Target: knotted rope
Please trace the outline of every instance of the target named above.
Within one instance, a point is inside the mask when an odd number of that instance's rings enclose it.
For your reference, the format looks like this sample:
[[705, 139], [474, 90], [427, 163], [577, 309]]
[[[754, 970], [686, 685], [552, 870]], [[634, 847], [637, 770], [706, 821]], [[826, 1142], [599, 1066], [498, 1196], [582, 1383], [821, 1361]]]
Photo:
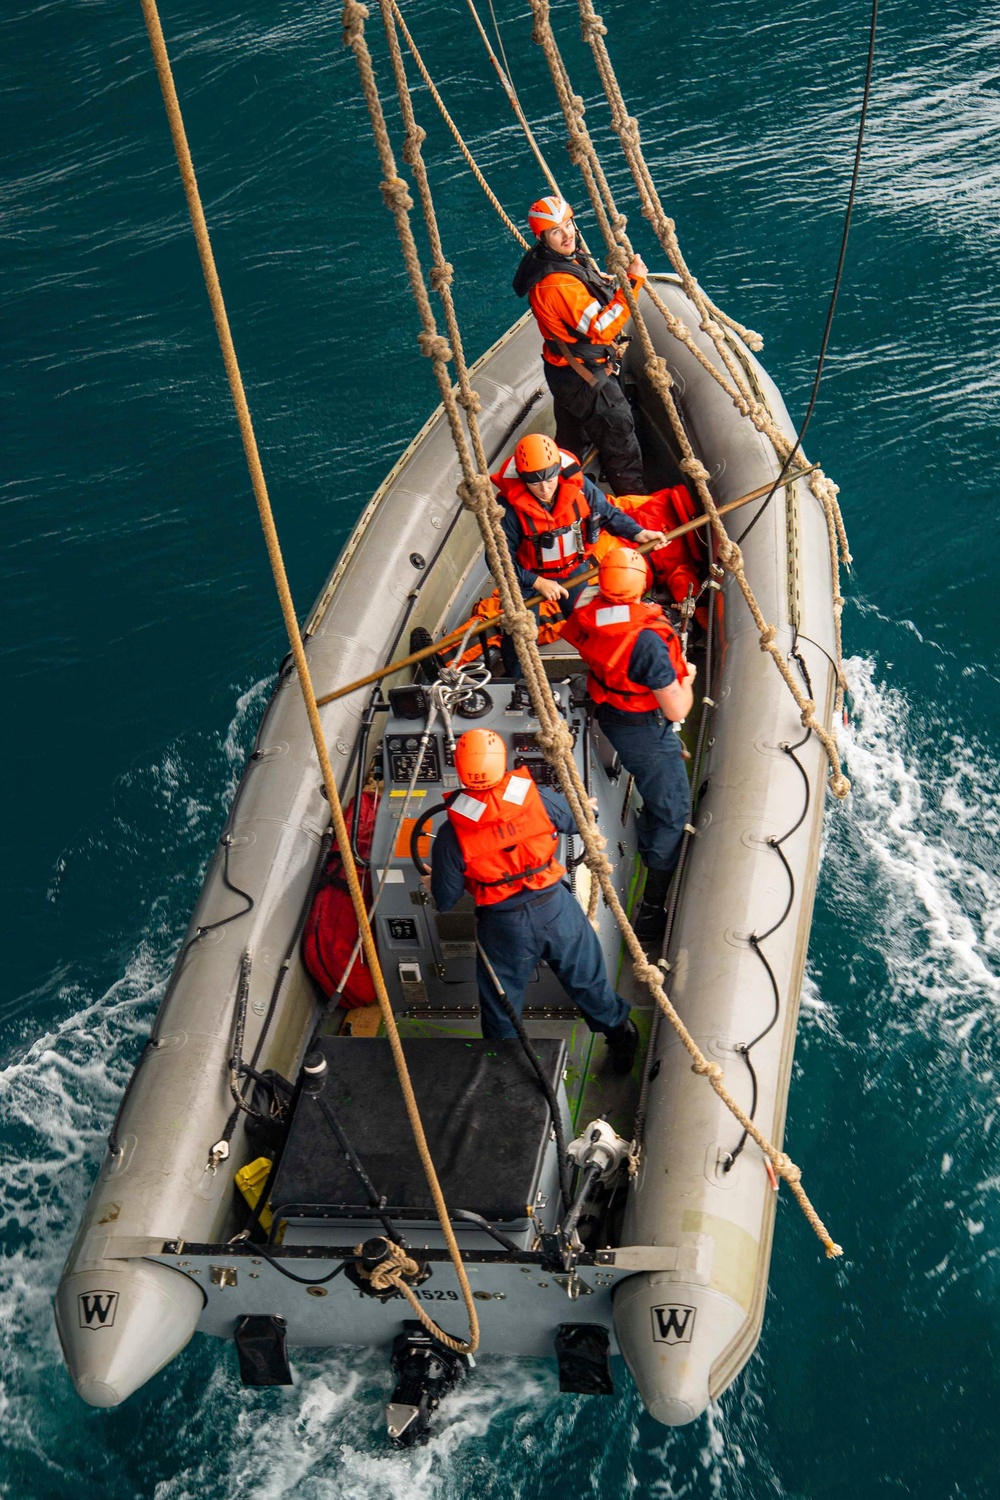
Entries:
[[[684, 459], [680, 465], [692, 480], [718, 542], [720, 561], [733, 575], [762, 636], [767, 626], [745, 573], [740, 555], [729, 549], [729, 539], [708, 486], [708, 474], [694, 453], [671, 390], [672, 382], [664, 360], [657, 353], [626, 271], [634, 251], [626, 231], [627, 219], [620, 214], [599, 157], [584, 120], [585, 102], [574, 93], [551, 25], [549, 0], [529, 0], [534, 20], [533, 36], [545, 55], [567, 129], [567, 151], [579, 168], [607, 250], [607, 266], [616, 278], [629, 307], [643, 353], [645, 375], [661, 403]], [[701, 319], [700, 328], [711, 338], [729, 378], [701, 351], [683, 321], [674, 316], [652, 286], [646, 290], [669, 329], [728, 394], [736, 406], [768, 438], [782, 463], [791, 455], [791, 444], [775, 423], [765, 404], [758, 400], [723, 333], [719, 319], [683, 259], [673, 222], [664, 213], [640, 149], [637, 122], [627, 113], [603, 40], [604, 29], [589, 0], [579, 0], [585, 37], [593, 49], [612, 112], [612, 121], [633, 172], [644, 208]], [[811, 700], [806, 698], [778, 646], [760, 641], [775, 661], [807, 727], [822, 744], [830, 765], [829, 790], [840, 799], [846, 796], [851, 786], [842, 770], [836, 739], [816, 718]], [[810, 478], [810, 486], [823, 507], [829, 534], [842, 539], [843, 561], [850, 561], [836, 499], [836, 487], [818, 470]], [[836, 642], [837, 708], [841, 703], [845, 682], [841, 661], [839, 567], [831, 544]]]
[[[470, 1329], [467, 1342], [448, 1344], [460, 1352], [474, 1352], [479, 1342], [478, 1320], [471, 1290], [427, 1142], [390, 1001], [384, 981], [324, 735], [297, 616], [293, 602], [218, 275], [155, 0], [142, 0], [142, 6], [194, 231], [196, 242], [240, 429], [270, 563], [322, 775], [334, 828], [366, 958], [376, 991], [414, 1139], [464, 1299]], [[404, 183], [395, 191], [394, 173], [387, 173], [387, 198], [397, 206], [407, 198]], [[434, 1336], [445, 1342], [450, 1338], [429, 1321]]]
[[[392, 0], [379, 0], [413, 169], [431, 245], [432, 276], [443, 305], [449, 335], [447, 342], [438, 335], [407, 208], [391, 203], [404, 259], [422, 323], [421, 346], [431, 357], [463, 476], [457, 494], [477, 518], [488, 566], [500, 593], [503, 626], [513, 640], [539, 728], [536, 738], [559, 781], [585, 848], [584, 862], [593, 874], [592, 897], [600, 890], [621, 931], [637, 974], [688, 1050], [695, 1070], [705, 1076], [719, 1097], [790, 1188], [829, 1257], [841, 1254], [801, 1185], [801, 1170], [763, 1134], [725, 1087], [721, 1067], [704, 1056], [663, 989], [661, 970], [647, 959], [616, 893], [604, 844], [574, 759], [572, 738], [553, 697], [537, 645], [537, 625], [522, 596], [502, 526], [503, 512], [490, 482], [477, 415], [480, 404], [471, 387], [463, 351], [433, 201], [420, 149], [421, 142], [396, 34]], [[363, 26], [369, 11], [356, 0], [346, 0], [343, 10], [345, 43], [354, 51], [385, 181], [398, 178]], [[446, 369], [449, 352], [456, 366], [458, 390], [454, 390]], [[461, 423], [459, 402], [465, 406], [469, 441]], [[716, 512], [716, 521], [728, 546], [732, 545]], [[689, 444], [687, 461], [693, 466], [698, 463]]]

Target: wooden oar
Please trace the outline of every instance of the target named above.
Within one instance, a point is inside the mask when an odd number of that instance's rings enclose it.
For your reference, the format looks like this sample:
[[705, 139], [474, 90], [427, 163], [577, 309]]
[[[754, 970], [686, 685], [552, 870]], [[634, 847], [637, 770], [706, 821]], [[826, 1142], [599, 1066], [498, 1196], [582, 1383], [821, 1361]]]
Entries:
[[[418, 663], [439, 652], [459, 643], [466, 635], [466, 626], [462, 626], [430, 645], [408, 655], [316, 700], [318, 707], [337, 700], [400, 670]], [[637, 550], [644, 554], [657, 549], [667, 543], [709, 523], [708, 515], [702, 515], [684, 523], [665, 534], [663, 540], [644, 543]], [[747, 494], [719, 507], [719, 515], [725, 515], [767, 494], [774, 486], [773, 480], [756, 488]], [[480, 622], [468, 632], [469, 640], [497, 627], [498, 617], [492, 616]], [[786, 476], [782, 483], [783, 487], [814, 472], [818, 465], [811, 465]], [[599, 566], [595, 566], [573, 579], [573, 587], [593, 581], [598, 576]], [[529, 608], [543, 602], [542, 596], [536, 594], [524, 601]]]

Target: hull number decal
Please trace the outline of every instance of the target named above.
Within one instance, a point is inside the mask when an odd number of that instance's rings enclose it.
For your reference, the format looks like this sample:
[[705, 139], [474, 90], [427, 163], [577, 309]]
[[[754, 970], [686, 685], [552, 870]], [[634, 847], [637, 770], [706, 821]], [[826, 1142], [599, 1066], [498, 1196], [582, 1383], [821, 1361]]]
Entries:
[[81, 1328], [109, 1328], [114, 1324], [119, 1296], [117, 1291], [99, 1290], [78, 1295], [79, 1321]]
[[689, 1306], [668, 1305], [652, 1307], [653, 1335], [654, 1341], [670, 1344], [687, 1343], [692, 1342], [696, 1313], [696, 1308]]

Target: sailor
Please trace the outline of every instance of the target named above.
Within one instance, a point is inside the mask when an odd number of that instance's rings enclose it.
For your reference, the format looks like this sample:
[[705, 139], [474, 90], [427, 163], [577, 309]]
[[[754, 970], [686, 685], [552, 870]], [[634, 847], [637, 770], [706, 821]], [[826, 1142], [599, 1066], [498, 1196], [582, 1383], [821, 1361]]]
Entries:
[[450, 911], [467, 890], [476, 905], [477, 972], [483, 1038], [510, 1038], [518, 1035], [497, 993], [500, 988], [519, 1018], [524, 1006], [525, 988], [536, 966], [544, 960], [583, 1014], [591, 1030], [605, 1035], [612, 1071], [623, 1074], [632, 1070], [639, 1039], [626, 1002], [609, 984], [598, 938], [564, 878], [566, 871], [556, 858], [559, 834], [576, 831], [568, 804], [559, 792], [537, 785], [526, 770], [507, 771], [505, 741], [491, 729], [472, 729], [461, 736], [455, 750], [455, 768], [464, 789], [447, 797], [448, 818], [435, 839], [430, 888], [438, 911]]
[[[612, 504], [594, 482], [582, 473], [578, 459], [544, 434], [534, 433], [521, 438], [513, 453], [491, 477], [505, 504], [503, 527], [523, 594], [539, 593], [546, 600], [559, 602], [565, 617], [570, 615], [584, 585], [572, 583], [575, 575], [585, 570], [586, 553], [601, 530], [637, 543], [663, 539], [664, 533], [643, 528], [640, 523]], [[516, 655], [509, 635], [501, 643], [505, 668], [511, 675], [517, 672]]]
[[677, 864], [684, 828], [690, 814], [690, 790], [678, 735], [671, 726], [687, 717], [692, 705], [695, 668], [685, 661], [679, 641], [659, 606], [642, 601], [649, 577], [646, 561], [632, 548], [617, 547], [601, 560], [597, 596], [574, 611], [563, 632], [563, 639], [576, 647], [589, 668], [587, 685], [601, 729], [632, 776], [643, 803], [637, 818], [639, 854], [648, 869], [643, 897], [632, 926], [644, 943], [662, 937], [666, 921], [664, 904], [670, 877]]
[[[605, 478], [613, 493], [630, 494], [643, 492], [643, 466], [632, 410], [617, 377], [624, 344], [620, 337], [630, 313], [623, 291], [579, 249], [572, 207], [561, 197], [551, 196], [533, 203], [527, 219], [537, 241], [525, 254], [512, 281], [516, 295], [527, 296], [542, 335], [545, 376], [553, 398], [556, 421], [556, 440], [560, 447], [579, 454], [596, 444]], [[648, 273], [644, 261], [636, 254], [627, 269], [632, 290], [639, 292]]]

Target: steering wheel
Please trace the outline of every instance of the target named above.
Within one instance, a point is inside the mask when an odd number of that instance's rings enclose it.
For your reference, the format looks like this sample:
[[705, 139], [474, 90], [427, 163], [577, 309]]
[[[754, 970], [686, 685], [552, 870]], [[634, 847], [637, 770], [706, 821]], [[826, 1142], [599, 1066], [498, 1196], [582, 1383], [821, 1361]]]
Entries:
[[441, 803], [424, 810], [417, 819], [411, 831], [409, 850], [411, 859], [420, 877], [430, 875], [431, 869], [418, 854], [420, 840], [425, 836], [425, 828], [436, 815], [447, 810], [446, 804]]

